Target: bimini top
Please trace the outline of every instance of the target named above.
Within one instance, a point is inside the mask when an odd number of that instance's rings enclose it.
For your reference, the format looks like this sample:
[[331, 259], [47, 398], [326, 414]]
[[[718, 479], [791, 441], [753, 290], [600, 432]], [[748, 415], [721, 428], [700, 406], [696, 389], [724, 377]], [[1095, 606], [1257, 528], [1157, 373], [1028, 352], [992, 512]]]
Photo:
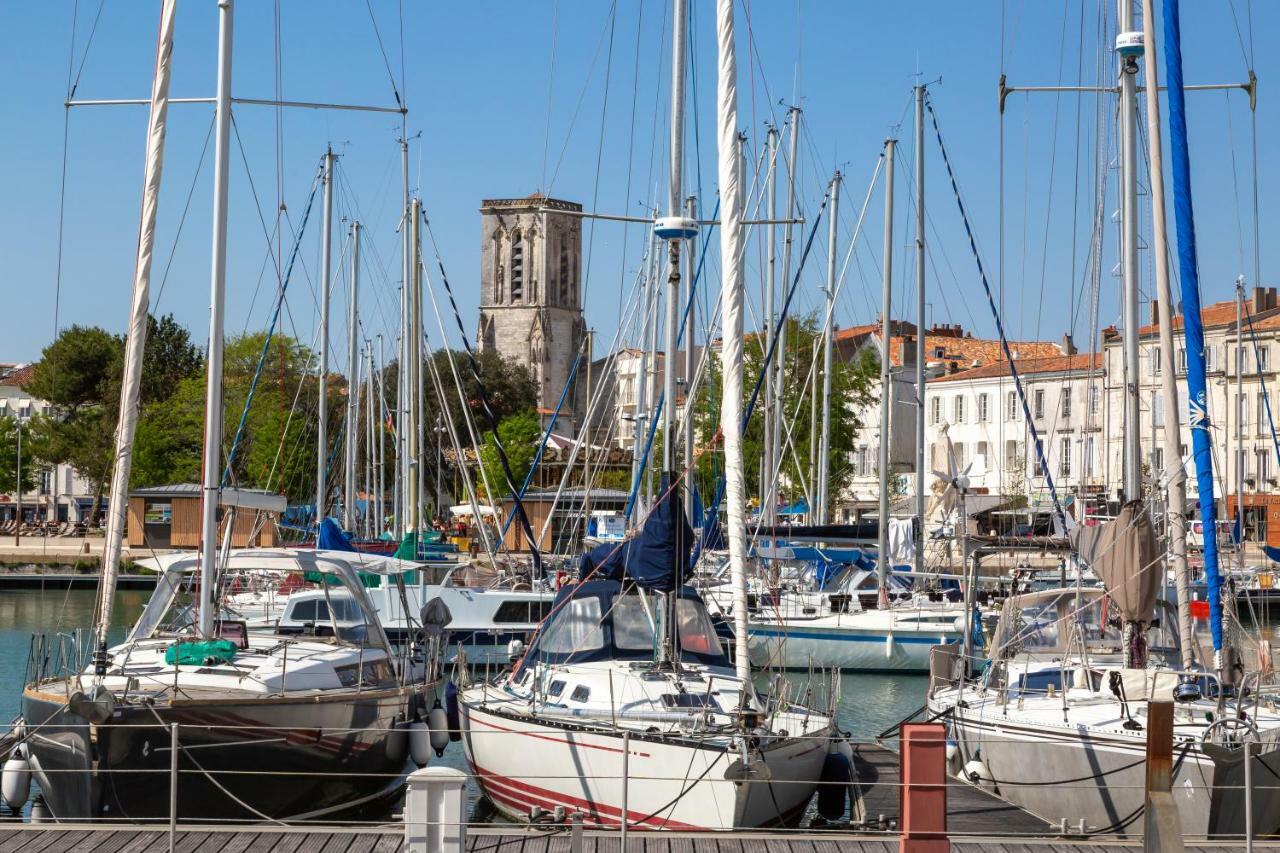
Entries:
[[[521, 664], [521, 669], [531, 661], [560, 664], [614, 660], [655, 661], [657, 653], [655, 622], [665, 619], [662, 597], [642, 592], [638, 585], [611, 580], [593, 580], [562, 588], [558, 593], [549, 616], [542, 624]], [[691, 587], [685, 586], [679, 591], [676, 606], [677, 648], [679, 659], [713, 666], [730, 666], [703, 601]]]
[[[360, 579], [361, 574], [397, 575], [421, 567], [419, 563], [374, 554], [316, 549], [270, 548], [233, 549], [219, 559], [220, 569], [230, 572], [248, 572], [315, 573], [331, 577], [349, 591], [360, 605], [367, 624], [384, 646], [389, 646], [375, 610]], [[199, 569], [201, 556], [199, 552], [184, 551], [138, 560], [137, 565], [160, 573], [156, 587], [139, 620], [129, 634], [129, 641], [150, 637], [161, 625], [186, 577]]]

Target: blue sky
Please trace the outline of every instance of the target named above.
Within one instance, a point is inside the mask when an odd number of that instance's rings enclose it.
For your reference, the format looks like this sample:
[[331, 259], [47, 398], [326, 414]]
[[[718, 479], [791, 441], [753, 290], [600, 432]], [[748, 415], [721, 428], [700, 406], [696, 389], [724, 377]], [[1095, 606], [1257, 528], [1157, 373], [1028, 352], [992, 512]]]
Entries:
[[[424, 3], [399, 3], [281, 0], [278, 58], [274, 3], [242, 0], [236, 15], [234, 94], [271, 98], [278, 83], [285, 99], [391, 104], [396, 83], [409, 103], [412, 184], [422, 195], [469, 332], [476, 326], [480, 199], [545, 191], [606, 212], [636, 214], [665, 194], [670, 8], [658, 0]], [[1100, 9], [1113, 19], [1113, 3], [751, 2], [739, 6], [740, 120], [755, 162], [768, 120], [781, 125], [787, 102], [804, 106], [799, 186], [803, 207], [813, 211], [834, 168], [846, 174], [840, 220], [842, 258], [885, 136], [900, 133], [894, 303], [910, 305], [911, 160], [910, 89], [917, 76], [937, 81], [931, 92], [993, 284], [1000, 269], [998, 199], [1000, 123], [995, 86], [1002, 69], [1012, 84], [1113, 83], [1115, 61], [1099, 47]], [[7, 4], [0, 14], [0, 54], [6, 81], [0, 151], [6, 202], [0, 209], [0, 274], [8, 309], [0, 314], [0, 361], [33, 359], [59, 326], [77, 323], [123, 328], [135, 248], [146, 114], [144, 107], [79, 108], [68, 116], [61, 286], [57, 285], [59, 194], [69, 62], [80, 98], [144, 97], [149, 90], [159, 1], [104, 3], [95, 1]], [[228, 332], [264, 327], [276, 277], [266, 249], [283, 199], [286, 253], [304, 210], [319, 158], [328, 143], [341, 153], [339, 215], [359, 215], [365, 226], [363, 335], [384, 334], [391, 352], [398, 281], [399, 119], [389, 115], [270, 109], [238, 106], [232, 158]], [[1095, 169], [1115, 164], [1114, 104], [1091, 96], [1014, 94], [1005, 113], [1005, 317], [1014, 338], [1088, 337]], [[1253, 279], [1251, 119], [1244, 93], [1189, 95], [1204, 300], [1229, 298], [1236, 274]], [[213, 112], [207, 105], [174, 105], [171, 116], [155, 275], [156, 311], [174, 314], [202, 340], [208, 319], [210, 151], [201, 155]], [[1235, 1], [1183, 4], [1187, 82], [1242, 82], [1254, 42], [1261, 85], [1257, 112], [1262, 280], [1274, 283], [1275, 160], [1280, 104], [1271, 94], [1280, 58], [1265, 49], [1280, 32], [1280, 7]], [[930, 317], [990, 334], [993, 328], [931, 132], [926, 141]], [[602, 348], [618, 328], [645, 238], [643, 227], [602, 222], [587, 228], [586, 311]], [[693, 0], [692, 90], [686, 183], [707, 211], [715, 204], [713, 4]], [[213, 94], [217, 14], [214, 0], [183, 0], [178, 16], [173, 97]], [[841, 326], [871, 321], [878, 310], [883, 204], [877, 188], [837, 308]], [[303, 241], [288, 301], [285, 329], [309, 343], [315, 334], [318, 210]], [[1120, 322], [1112, 180], [1103, 207], [1099, 326]], [[826, 250], [824, 223], [800, 282], [799, 308], [817, 306]], [[758, 295], [761, 245], [748, 249], [748, 289]], [[345, 310], [334, 306], [333, 335], [345, 336]], [[1144, 291], [1150, 291], [1150, 256], [1143, 251]], [[429, 310], [428, 334], [441, 340]], [[1144, 196], [1142, 232], [1150, 233]], [[345, 298], [345, 273], [334, 297]]]

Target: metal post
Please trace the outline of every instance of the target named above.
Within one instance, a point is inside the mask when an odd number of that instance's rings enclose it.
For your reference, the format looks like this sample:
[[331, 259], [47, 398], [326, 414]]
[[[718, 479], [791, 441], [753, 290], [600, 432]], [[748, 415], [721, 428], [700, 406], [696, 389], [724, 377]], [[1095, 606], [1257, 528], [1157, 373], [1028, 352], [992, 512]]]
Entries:
[[[1178, 853], [1184, 849], [1177, 804], [1171, 792], [1173, 768], [1173, 703], [1168, 701], [1149, 701], [1147, 707], [1145, 794], [1143, 847], [1146, 853]], [[1249, 808], [1246, 804], [1246, 820]]]
[[[1118, 55], [1121, 98], [1120, 104], [1121, 184], [1121, 267], [1123, 279], [1123, 306], [1125, 371], [1124, 470], [1124, 500], [1131, 501], [1141, 497], [1141, 458], [1142, 448], [1140, 403], [1139, 294], [1137, 189], [1136, 77], [1137, 59]], [[1119, 33], [1129, 33], [1133, 28], [1133, 0], [1118, 0]]]
[[22, 436], [22, 420], [18, 417], [15, 422], [17, 453], [15, 492], [17, 520], [17, 526], [15, 530], [15, 545], [19, 545], [21, 540], [22, 518], [22, 450], [21, 446]]
[[333, 153], [330, 148], [325, 154], [323, 183], [324, 187], [324, 205], [321, 238], [321, 288], [318, 366], [317, 439], [317, 464], [315, 510], [316, 540], [318, 546], [320, 524], [324, 517], [327, 492], [327, 459], [328, 455], [327, 438], [327, 378], [329, 335], [329, 307], [332, 282], [331, 251], [333, 192]]
[[170, 724], [170, 753], [169, 796], [169, 824], [168, 843], [170, 853], [175, 850], [178, 800], [178, 772], [179, 724], [174, 722]]
[[886, 171], [884, 221], [884, 251], [881, 331], [882, 345], [880, 378], [881, 382], [880, 433], [878, 452], [878, 469], [879, 487], [877, 577], [881, 606], [887, 603], [888, 556], [890, 407], [893, 394], [891, 356], [892, 265], [894, 201], [894, 154], [897, 140], [890, 138], [885, 141]]
[[344, 481], [344, 527], [350, 533], [354, 533], [356, 522], [355, 504], [357, 490], [356, 461], [358, 442], [358, 420], [359, 384], [357, 380], [358, 372], [358, 298], [360, 247], [360, 222], [352, 223], [351, 241], [351, 270], [348, 317], [348, 361], [347, 366], [348, 388], [346, 412], [346, 432], [345, 451], [346, 467]]
[[401, 225], [402, 247], [402, 259], [399, 354], [398, 359], [397, 410], [395, 422], [397, 459], [397, 499], [395, 503], [396, 525], [396, 535], [401, 538], [407, 530], [409, 513], [407, 485], [410, 473], [406, 426], [408, 421], [410, 390], [408, 371], [409, 360], [410, 294], [411, 263], [410, 220], [412, 215], [410, 205], [408, 144], [407, 131], [400, 141], [401, 147], [403, 214]]
[[366, 445], [365, 464], [366, 504], [365, 517], [366, 537], [373, 539], [379, 538], [381, 533], [380, 522], [374, 523], [377, 518], [374, 471], [376, 460], [375, 448], [377, 416], [375, 412], [375, 379], [372, 341], [365, 340], [367, 382], [365, 390], [366, 398]]
[[223, 328], [224, 322], [227, 244], [227, 207], [230, 148], [229, 144], [233, 25], [233, 0], [219, 0], [219, 30], [217, 84], [214, 142], [211, 285], [208, 350], [206, 361], [206, 411], [203, 444], [203, 464], [199, 612], [198, 621], [200, 638], [207, 639], [211, 636], [214, 616], [212, 600], [218, 541], [217, 534], [222, 445], [222, 413]]
[[384, 425], [385, 397], [384, 374], [385, 366], [382, 334], [377, 334], [378, 358], [376, 369], [377, 377], [376, 383], [378, 408], [376, 416], [379, 422], [376, 432], [377, 446], [377, 534], [380, 538], [385, 522], [385, 429]]
[[1244, 276], [1240, 275], [1236, 281], [1236, 359], [1235, 372], [1237, 407], [1235, 415], [1236, 489], [1236, 510], [1233, 524], [1238, 523], [1240, 527], [1240, 541], [1237, 545], [1237, 559], [1240, 569], [1244, 570], [1243, 499], [1243, 483], [1246, 471], [1246, 458], [1243, 441], [1244, 435], [1243, 426], [1248, 407], [1244, 402], [1243, 379], [1244, 346], [1243, 333]]
[[627, 853], [627, 836], [629, 817], [629, 765], [631, 732], [627, 731], [623, 733], [622, 782], [620, 824], [620, 853]]
[[419, 480], [417, 468], [420, 464], [418, 408], [421, 368], [420, 344], [421, 340], [420, 289], [418, 250], [420, 215], [420, 201], [415, 197], [410, 204], [410, 219], [406, 226], [410, 239], [407, 285], [408, 291], [408, 324], [404, 330], [406, 358], [405, 367], [407, 396], [403, 429], [406, 443], [406, 479], [403, 489], [405, 496], [404, 520], [406, 531], [419, 529]]
[[[916, 514], [914, 570], [919, 577], [925, 572], [924, 533], [926, 506], [927, 473], [925, 455], [926, 374], [925, 366], [926, 346], [925, 342], [926, 322], [925, 233], [926, 229], [924, 188], [925, 176], [924, 153], [924, 86], [916, 86], [915, 110], [916, 258], [917, 320], [916, 345], [916, 408], [915, 413], [916, 435], [915, 459], [916, 463]], [[997, 394], [996, 411], [1000, 411], [1001, 402]], [[1000, 416], [996, 421], [1003, 423], [1004, 417]]]
[[1252, 742], [1246, 740], [1243, 744], [1244, 752], [1245, 812], [1245, 833], [1246, 853], [1252, 853], [1254, 834], [1253, 804], [1252, 751]]
[[825, 289], [825, 318], [823, 332], [823, 373], [821, 443], [818, 455], [817, 509], [816, 524], [827, 524], [829, 519], [829, 504], [831, 405], [834, 337], [835, 330], [834, 315], [834, 302], [836, 282], [839, 190], [842, 177], [838, 169], [831, 182], [831, 206], [829, 214], [828, 259], [827, 279]]

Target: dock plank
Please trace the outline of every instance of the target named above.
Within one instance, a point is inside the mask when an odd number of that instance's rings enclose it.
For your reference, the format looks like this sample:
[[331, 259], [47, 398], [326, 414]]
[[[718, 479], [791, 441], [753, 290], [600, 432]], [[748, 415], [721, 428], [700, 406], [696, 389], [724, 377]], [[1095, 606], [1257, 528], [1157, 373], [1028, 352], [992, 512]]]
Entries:
[[195, 853], [243, 853], [256, 837], [256, 833], [250, 832], [239, 831], [232, 833], [208, 833], [209, 836], [202, 845], [196, 849]]
[[19, 829], [10, 833], [4, 838], [0, 839], [0, 853], [18, 853], [24, 847], [32, 851], [40, 849], [33, 845], [38, 843], [38, 836], [41, 831]]
[[404, 843], [404, 839], [402, 834], [392, 834], [388, 833], [379, 837], [372, 853], [396, 853], [400, 850]]
[[353, 835], [351, 843], [347, 849], [347, 853], [371, 853], [378, 842], [379, 834], [371, 832], [364, 832]]
[[155, 843], [163, 839], [167, 841], [167, 832], [148, 830], [121, 830], [121, 832], [130, 835], [129, 840], [116, 853], [143, 853]]

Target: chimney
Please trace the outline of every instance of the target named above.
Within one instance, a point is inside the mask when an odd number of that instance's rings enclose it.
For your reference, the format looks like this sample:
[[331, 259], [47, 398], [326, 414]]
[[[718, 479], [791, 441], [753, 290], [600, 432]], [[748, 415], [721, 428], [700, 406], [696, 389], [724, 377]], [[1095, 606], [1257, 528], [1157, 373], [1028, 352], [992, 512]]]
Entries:
[[1254, 286], [1252, 296], [1252, 313], [1259, 313], [1277, 307], [1277, 292], [1276, 288], [1269, 288]]
[[1066, 332], [1063, 336], [1062, 342], [1059, 345], [1062, 354], [1066, 356], [1071, 356], [1077, 354], [1077, 349], [1074, 343], [1072, 335]]
[[1157, 299], [1152, 299], [1150, 303], [1151, 320], [1150, 321], [1152, 325], [1159, 325], [1159, 305]]

